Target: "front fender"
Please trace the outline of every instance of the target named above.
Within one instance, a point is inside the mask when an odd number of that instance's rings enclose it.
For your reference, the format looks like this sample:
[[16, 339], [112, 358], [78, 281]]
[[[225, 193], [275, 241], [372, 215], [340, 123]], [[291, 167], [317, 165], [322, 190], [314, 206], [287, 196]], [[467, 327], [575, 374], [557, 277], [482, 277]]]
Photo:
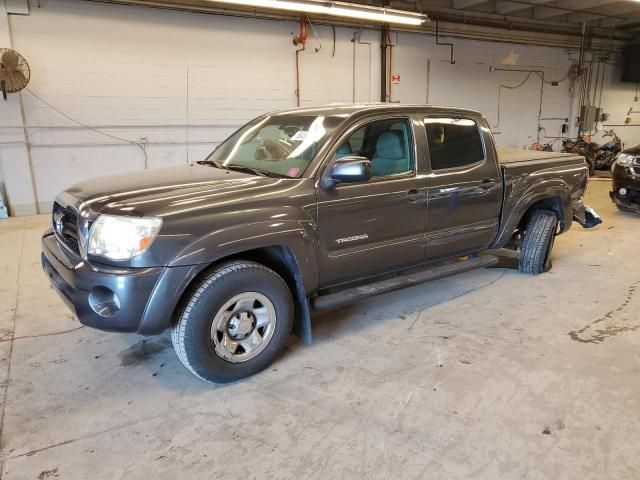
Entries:
[[317, 247], [317, 236], [315, 230], [315, 224], [310, 220], [285, 220], [283, 221], [267, 221], [236, 225], [220, 229], [203, 236], [187, 246], [176, 255], [169, 266], [183, 266], [213, 263], [222, 259], [248, 251], [273, 246], [285, 246], [289, 248], [298, 264], [305, 291], [309, 292], [317, 288], [318, 278], [318, 268], [316, 255]]

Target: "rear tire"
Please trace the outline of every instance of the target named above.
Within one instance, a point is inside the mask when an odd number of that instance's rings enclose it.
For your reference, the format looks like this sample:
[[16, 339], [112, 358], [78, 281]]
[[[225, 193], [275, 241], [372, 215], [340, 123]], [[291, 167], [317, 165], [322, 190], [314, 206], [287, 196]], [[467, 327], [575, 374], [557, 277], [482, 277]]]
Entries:
[[519, 271], [526, 274], [536, 275], [550, 270], [552, 266], [550, 256], [553, 246], [558, 223], [557, 217], [555, 213], [547, 210], [535, 210], [528, 222], [523, 239], [519, 263]]
[[212, 270], [201, 280], [191, 287], [177, 315], [171, 333], [172, 343], [179, 359], [193, 374], [206, 381], [216, 383], [229, 383], [252, 375], [268, 367], [284, 345], [292, 330], [294, 309], [291, 293], [283, 279], [272, 270], [258, 263], [247, 261], [234, 261], [222, 265]]

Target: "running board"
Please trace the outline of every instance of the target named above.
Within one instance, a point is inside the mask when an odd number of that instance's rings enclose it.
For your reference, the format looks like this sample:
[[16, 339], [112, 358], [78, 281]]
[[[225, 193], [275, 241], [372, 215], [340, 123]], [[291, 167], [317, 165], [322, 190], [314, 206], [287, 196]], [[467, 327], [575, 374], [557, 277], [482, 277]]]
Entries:
[[369, 297], [426, 282], [443, 278], [476, 269], [492, 266], [499, 262], [498, 257], [491, 255], [483, 255], [443, 265], [432, 266], [424, 270], [417, 271], [376, 282], [351, 288], [334, 293], [318, 296], [311, 299], [311, 304], [314, 309], [319, 310], [331, 309], [346, 304], [355, 302]]

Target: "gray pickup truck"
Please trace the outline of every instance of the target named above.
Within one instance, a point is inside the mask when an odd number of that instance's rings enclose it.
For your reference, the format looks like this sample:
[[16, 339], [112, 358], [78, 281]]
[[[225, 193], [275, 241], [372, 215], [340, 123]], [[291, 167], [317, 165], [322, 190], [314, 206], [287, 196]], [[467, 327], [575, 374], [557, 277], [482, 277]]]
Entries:
[[451, 108], [381, 104], [305, 108], [262, 115], [241, 128], [198, 164], [111, 176], [80, 183], [60, 194], [53, 205], [52, 226], [42, 237], [42, 265], [51, 282], [83, 324], [104, 330], [154, 335], [171, 328], [172, 343], [182, 363], [197, 376], [211, 382], [231, 382], [268, 367], [293, 330], [306, 342], [311, 342], [311, 310], [329, 308], [413, 284], [495, 264], [499, 259], [485, 250], [505, 247], [520, 250], [519, 269], [526, 274], [547, 272], [555, 236], [569, 229], [574, 218], [587, 228], [600, 222], [598, 217], [582, 203], [589, 175], [583, 156], [514, 150], [497, 153], [487, 121], [478, 112]]

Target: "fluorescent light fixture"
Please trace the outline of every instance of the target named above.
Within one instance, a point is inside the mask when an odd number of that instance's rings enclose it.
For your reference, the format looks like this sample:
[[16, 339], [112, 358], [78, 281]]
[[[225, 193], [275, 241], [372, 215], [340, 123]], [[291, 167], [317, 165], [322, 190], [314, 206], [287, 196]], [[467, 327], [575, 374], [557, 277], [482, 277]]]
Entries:
[[338, 2], [302, 2], [282, 0], [213, 0], [217, 3], [221, 3], [244, 6], [291, 11], [305, 13], [342, 17], [363, 20], [377, 21], [385, 23], [392, 23], [410, 25], [420, 25], [427, 19], [424, 15], [417, 13], [401, 11], [402, 10], [389, 9]]

